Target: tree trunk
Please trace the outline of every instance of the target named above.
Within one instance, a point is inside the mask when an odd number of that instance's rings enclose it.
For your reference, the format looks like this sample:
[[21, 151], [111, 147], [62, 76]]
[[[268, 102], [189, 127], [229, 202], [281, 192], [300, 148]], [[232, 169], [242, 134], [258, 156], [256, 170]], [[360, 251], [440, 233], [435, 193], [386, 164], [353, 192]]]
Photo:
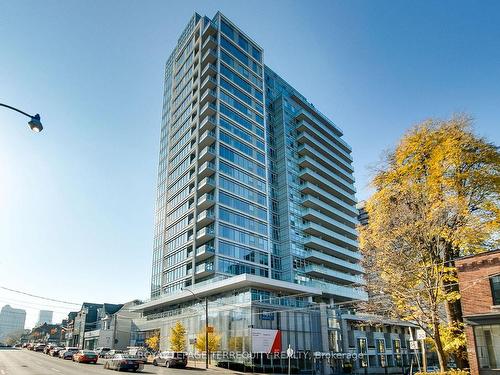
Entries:
[[[445, 306], [448, 322], [458, 327], [463, 323], [463, 315], [460, 298], [459, 300], [446, 301]], [[469, 366], [467, 352], [467, 348], [464, 346], [458, 349], [454, 356], [458, 368], [468, 368]], [[454, 267], [454, 259], [460, 256], [459, 250], [453, 248], [451, 244], [448, 244], [444, 255], [447, 266]], [[444, 292], [447, 294], [454, 292], [460, 292], [458, 283], [451, 281], [444, 281], [443, 286]], [[457, 335], [463, 332], [460, 330]], [[456, 270], [455, 272], [454, 271], [456, 277]]]
[[[440, 367], [440, 372], [445, 372], [447, 369], [446, 356], [444, 352], [441, 340], [439, 322], [436, 315], [433, 314], [432, 320], [433, 322], [434, 335], [434, 339], [435, 347]], [[427, 369], [424, 370], [427, 371]]]

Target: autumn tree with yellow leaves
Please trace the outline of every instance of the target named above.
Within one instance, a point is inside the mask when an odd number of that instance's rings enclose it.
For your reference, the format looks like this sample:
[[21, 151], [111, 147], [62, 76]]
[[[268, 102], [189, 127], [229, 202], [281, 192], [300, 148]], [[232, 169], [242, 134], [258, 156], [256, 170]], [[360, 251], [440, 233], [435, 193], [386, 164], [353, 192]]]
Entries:
[[[211, 332], [209, 330], [208, 337], [208, 348], [209, 354], [219, 350], [221, 341], [221, 338], [215, 331]], [[206, 330], [204, 329], [199, 332], [196, 338], [196, 342], [195, 346], [198, 351], [203, 352], [206, 350], [206, 343], [205, 345], [206, 339]]]
[[160, 346], [160, 332], [157, 330], [153, 333], [154, 334], [145, 340], [145, 344], [151, 349], [154, 351], [158, 351]]
[[471, 119], [465, 116], [456, 116], [447, 121], [430, 120], [416, 126], [405, 135], [394, 150], [386, 155], [372, 182], [375, 192], [366, 203], [369, 220], [368, 225], [360, 227], [360, 246], [365, 259], [365, 264], [376, 277], [369, 277], [368, 286], [372, 302], [380, 309], [384, 305], [388, 313], [395, 317], [415, 322], [425, 330], [433, 343], [439, 360], [441, 371], [445, 371], [447, 357], [452, 354], [459, 365], [466, 366], [466, 352], [462, 313], [454, 259], [463, 255], [474, 254], [498, 247], [500, 227], [500, 154], [496, 146], [475, 135], [471, 129]]
[[186, 330], [185, 328], [180, 321], [177, 321], [174, 327], [171, 328], [170, 342], [170, 346], [171, 350], [178, 352], [184, 352], [186, 349]]

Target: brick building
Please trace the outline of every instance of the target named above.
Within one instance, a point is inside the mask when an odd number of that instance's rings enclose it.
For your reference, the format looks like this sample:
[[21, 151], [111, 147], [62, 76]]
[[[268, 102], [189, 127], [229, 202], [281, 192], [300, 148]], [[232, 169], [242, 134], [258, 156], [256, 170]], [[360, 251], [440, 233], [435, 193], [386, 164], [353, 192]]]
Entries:
[[500, 249], [480, 254], [461, 258], [456, 261], [460, 289], [462, 301], [462, 307], [466, 329], [471, 375], [481, 375], [500, 374]]

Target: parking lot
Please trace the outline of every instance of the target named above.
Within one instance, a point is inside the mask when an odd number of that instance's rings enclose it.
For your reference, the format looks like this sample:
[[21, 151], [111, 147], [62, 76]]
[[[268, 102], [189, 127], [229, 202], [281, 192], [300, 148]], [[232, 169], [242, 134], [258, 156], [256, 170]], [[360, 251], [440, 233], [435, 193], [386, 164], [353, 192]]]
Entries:
[[[16, 349], [2, 349], [0, 352], [0, 375], [73, 375], [96, 374], [113, 374], [112, 370], [107, 370], [103, 368], [103, 364], [104, 360], [99, 360], [98, 364], [93, 364], [75, 363], [70, 360], [65, 360], [49, 356], [40, 352]], [[195, 363], [189, 363], [188, 369], [180, 369], [157, 367], [150, 365], [145, 365], [144, 370], [140, 373], [149, 374], [161, 374], [178, 375], [190, 373], [209, 374], [238, 374], [237, 372], [216, 368], [211, 368], [207, 371], [202, 368], [203, 364], [198, 361], [197, 368], [193, 367]]]

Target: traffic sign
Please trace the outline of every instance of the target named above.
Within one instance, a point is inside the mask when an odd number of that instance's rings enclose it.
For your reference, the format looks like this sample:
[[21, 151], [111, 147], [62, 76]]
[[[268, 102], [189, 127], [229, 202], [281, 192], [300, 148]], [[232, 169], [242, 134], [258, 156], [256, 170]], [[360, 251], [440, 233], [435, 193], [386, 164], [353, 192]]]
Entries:
[[414, 340], [411, 340], [409, 341], [410, 347], [410, 349], [413, 350], [418, 350], [419, 344], [418, 345], [418, 341]]
[[287, 351], [286, 351], [288, 359], [289, 358], [291, 358], [293, 356], [294, 352], [294, 351], [289, 344]]
[[424, 330], [422, 329], [417, 329], [416, 332], [416, 339], [419, 340], [424, 340], [426, 338], [426, 334]]

